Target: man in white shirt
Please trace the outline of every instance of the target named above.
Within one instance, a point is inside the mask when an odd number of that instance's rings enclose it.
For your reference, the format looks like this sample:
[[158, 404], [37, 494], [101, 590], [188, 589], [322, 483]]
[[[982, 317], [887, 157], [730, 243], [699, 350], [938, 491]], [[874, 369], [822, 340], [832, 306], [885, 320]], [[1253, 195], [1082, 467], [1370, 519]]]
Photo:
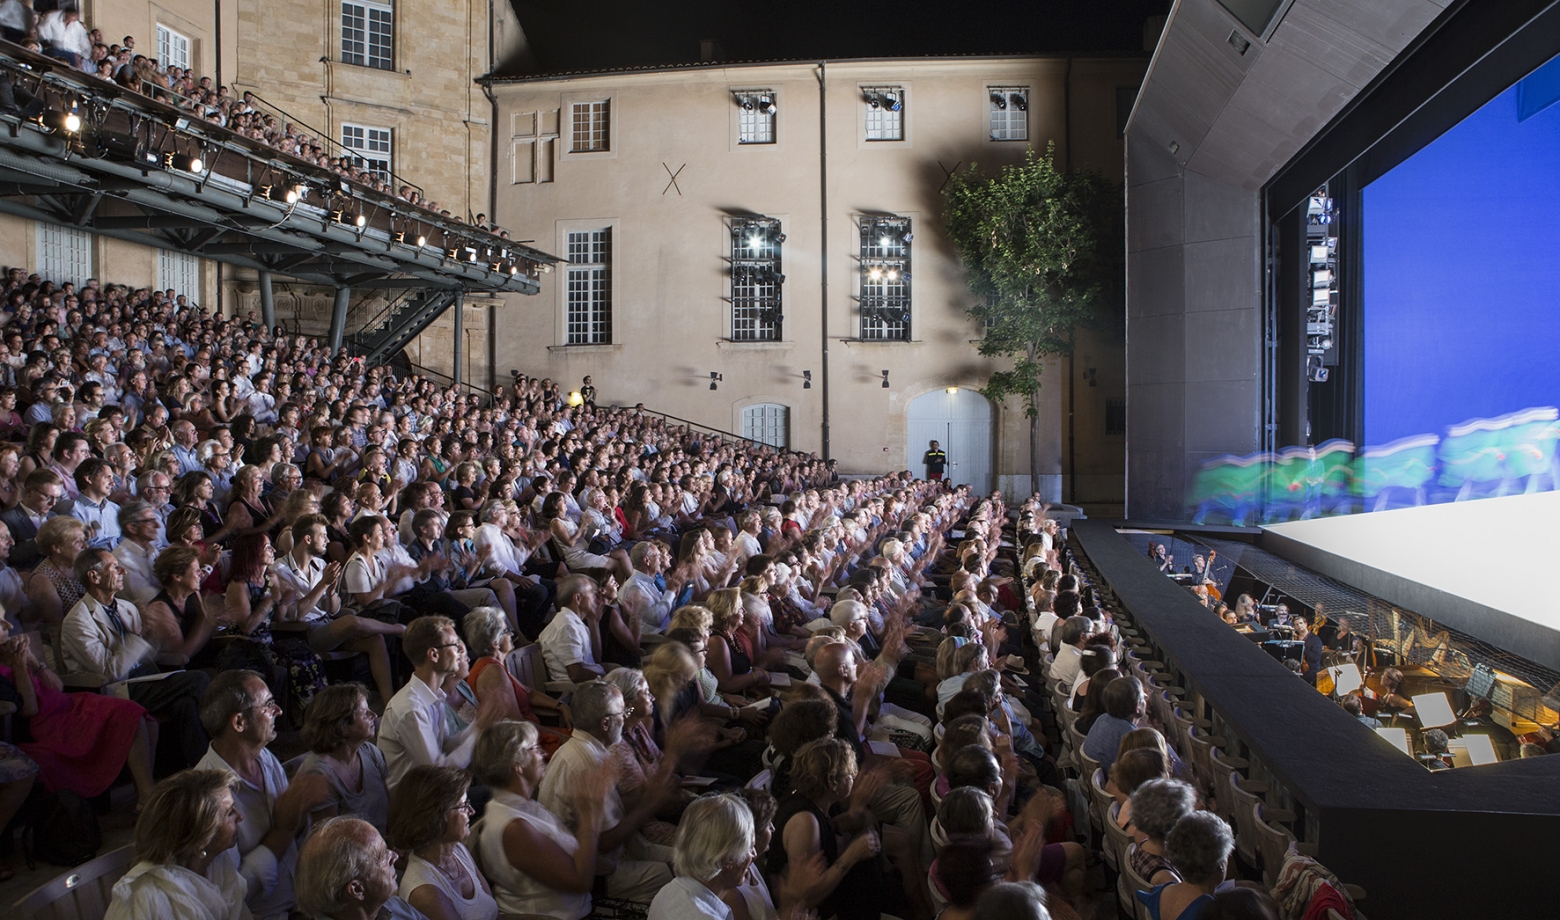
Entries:
[[293, 877], [297, 862], [297, 837], [311, 811], [324, 803], [330, 791], [324, 774], [304, 773], [291, 783], [279, 761], [266, 747], [276, 737], [275, 720], [281, 711], [260, 674], [245, 669], [221, 672], [204, 695], [201, 706], [203, 723], [214, 740], [196, 768], [228, 771], [239, 778], [232, 800], [240, 815], [236, 842], [241, 858], [240, 873], [247, 883], [245, 902], [255, 920], [286, 920], [294, 908]]
[[[86, 587], [86, 594], [66, 614], [61, 627], [62, 672], [97, 677], [106, 685], [137, 677], [153, 677], [159, 675], [152, 662], [157, 652], [144, 635], [143, 619], [134, 604], [114, 596], [124, 588], [124, 568], [107, 549], [84, 549], [77, 557], [72, 574]], [[193, 765], [202, 755], [208, 742], [199, 717], [199, 701], [210, 680], [203, 671], [193, 670], [163, 674], [156, 679], [132, 681], [125, 685], [128, 698], [152, 712], [162, 725], [158, 743], [176, 748], [179, 768]]]
[[402, 639], [402, 649], [413, 665], [413, 677], [387, 703], [379, 728], [378, 745], [384, 753], [388, 771], [387, 784], [392, 790], [411, 768], [422, 765], [468, 767], [476, 740], [482, 731], [503, 717], [504, 711], [499, 695], [491, 694], [479, 705], [475, 719], [461, 731], [452, 733], [445, 714], [446, 702], [442, 686], [446, 678], [458, 671], [466, 649], [456, 634], [455, 625], [449, 618], [429, 615], [413, 620]]
[[120, 506], [107, 498], [113, 486], [113, 470], [104, 460], [90, 456], [74, 470], [79, 493], [65, 512], [84, 523], [89, 547], [113, 550], [121, 540], [122, 532], [118, 521]]
[[[670, 772], [650, 778], [636, 808], [627, 811], [617, 786], [611, 787], [600, 811], [597, 874], [605, 877], [608, 896], [648, 903], [662, 887], [672, 881], [670, 848], [651, 844], [639, 832], [671, 792]], [[620, 739], [627, 712], [620, 689], [605, 681], [593, 680], [575, 689], [571, 706], [574, 724], [572, 737], [552, 756], [538, 789], [538, 801], [574, 830], [579, 818], [573, 806], [575, 792], [585, 775], [603, 769], [611, 758], [608, 749]]]
[[661, 634], [668, 628], [681, 584], [681, 577], [675, 571], [662, 585], [657, 583], [656, 576], [664, 572], [666, 561], [658, 544], [649, 539], [635, 544], [630, 555], [636, 571], [618, 593], [619, 603], [624, 614], [638, 617], [643, 632]]
[[553, 619], [539, 634], [536, 642], [541, 646], [549, 680], [581, 683], [603, 676], [604, 670], [599, 663], [602, 651], [601, 625], [602, 604], [598, 602], [598, 590], [593, 578], [575, 573], [558, 582], [558, 600], [560, 607]]
[[1054, 681], [1059, 680], [1066, 682], [1070, 694], [1075, 691], [1077, 683], [1082, 680], [1081, 661], [1082, 646], [1090, 634], [1091, 621], [1087, 617], [1073, 616], [1063, 622], [1061, 632], [1061, 647], [1055, 651], [1055, 658], [1049, 670], [1049, 678]]
[[113, 551], [115, 557], [125, 569], [125, 586], [119, 596], [138, 606], [144, 606], [162, 589], [154, 573], [154, 562], [158, 552], [153, 542], [160, 529], [160, 523], [155, 512], [147, 502], [134, 498], [118, 510], [118, 522], [124, 537]]

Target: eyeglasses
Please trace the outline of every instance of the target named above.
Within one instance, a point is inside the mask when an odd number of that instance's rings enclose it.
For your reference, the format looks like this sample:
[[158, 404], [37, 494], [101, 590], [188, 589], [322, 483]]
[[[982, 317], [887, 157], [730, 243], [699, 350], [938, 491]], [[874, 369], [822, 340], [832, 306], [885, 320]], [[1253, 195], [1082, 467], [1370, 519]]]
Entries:
[[258, 710], [280, 712], [282, 708], [273, 697], [256, 703], [246, 708], [246, 711], [253, 711]]
[[468, 801], [462, 801], [450, 809], [452, 811], [462, 811], [469, 815], [474, 814], [475, 810], [474, 806]]

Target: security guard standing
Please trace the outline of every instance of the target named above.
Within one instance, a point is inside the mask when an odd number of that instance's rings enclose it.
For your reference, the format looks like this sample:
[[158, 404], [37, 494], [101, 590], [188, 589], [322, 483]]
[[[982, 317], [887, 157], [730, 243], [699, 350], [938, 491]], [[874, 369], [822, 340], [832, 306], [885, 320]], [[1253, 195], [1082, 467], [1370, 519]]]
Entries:
[[924, 454], [923, 458], [928, 480], [939, 481], [943, 479], [947, 461], [947, 454], [941, 449], [938, 440], [930, 440], [929, 448]]

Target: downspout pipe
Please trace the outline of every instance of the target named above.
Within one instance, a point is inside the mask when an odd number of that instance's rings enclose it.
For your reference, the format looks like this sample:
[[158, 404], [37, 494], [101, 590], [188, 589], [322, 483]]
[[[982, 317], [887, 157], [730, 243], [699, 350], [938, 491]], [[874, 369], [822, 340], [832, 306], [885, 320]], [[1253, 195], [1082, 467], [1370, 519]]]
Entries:
[[829, 259], [828, 226], [829, 221], [826, 75], [826, 61], [820, 61], [817, 70], [819, 90], [820, 250], [820, 324], [821, 370], [820, 376], [822, 457], [827, 461], [831, 456], [829, 333]]

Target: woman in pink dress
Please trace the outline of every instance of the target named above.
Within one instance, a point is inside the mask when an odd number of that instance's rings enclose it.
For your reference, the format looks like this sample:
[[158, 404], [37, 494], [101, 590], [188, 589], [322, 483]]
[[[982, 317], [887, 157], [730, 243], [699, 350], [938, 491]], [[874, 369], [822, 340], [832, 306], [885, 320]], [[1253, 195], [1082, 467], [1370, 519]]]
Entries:
[[17, 745], [40, 765], [40, 780], [50, 793], [66, 788], [88, 799], [107, 790], [124, 767], [129, 767], [139, 801], [145, 801], [153, 787], [152, 771], [155, 724], [142, 706], [128, 700], [98, 693], [65, 693], [60, 679], [35, 655], [26, 636], [9, 637], [9, 624], [0, 616], [0, 677], [14, 684], [21, 700], [19, 714], [28, 719], [33, 741]]

